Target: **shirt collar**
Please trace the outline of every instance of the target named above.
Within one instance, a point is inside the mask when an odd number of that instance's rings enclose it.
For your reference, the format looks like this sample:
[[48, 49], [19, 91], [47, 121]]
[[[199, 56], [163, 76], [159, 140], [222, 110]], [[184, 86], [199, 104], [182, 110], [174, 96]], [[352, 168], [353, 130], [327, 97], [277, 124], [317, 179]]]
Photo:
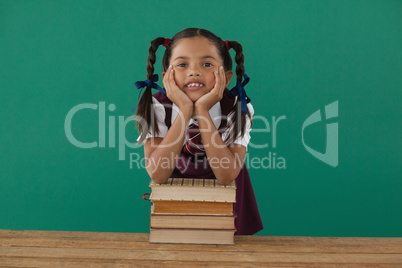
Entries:
[[[210, 116], [212, 119], [216, 128], [219, 129], [221, 122], [222, 113], [221, 108], [220, 102], [217, 102], [214, 106], [213, 105], [209, 111]], [[172, 125], [174, 121], [177, 116], [179, 109], [173, 102], [171, 119], [171, 123]], [[198, 125], [197, 121], [193, 118], [191, 118], [189, 124], [194, 124]]]

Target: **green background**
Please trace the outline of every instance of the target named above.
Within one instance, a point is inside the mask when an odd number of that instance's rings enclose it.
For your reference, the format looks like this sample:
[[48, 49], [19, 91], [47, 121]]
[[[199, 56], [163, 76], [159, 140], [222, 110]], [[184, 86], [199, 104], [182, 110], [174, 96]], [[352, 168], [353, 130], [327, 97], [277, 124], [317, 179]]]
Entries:
[[[115, 111], [106, 111], [106, 127], [110, 118], [129, 118], [139, 96], [133, 82], [145, 79], [149, 42], [158, 36], [169, 37], [186, 27], [199, 27], [209, 29], [224, 39], [236, 40], [244, 46], [246, 72], [252, 79], [246, 89], [255, 109], [255, 114], [266, 118], [286, 116], [278, 125], [276, 148], [271, 143], [272, 133], [252, 132], [252, 142], [258, 144], [269, 143], [268, 149], [249, 148], [250, 157], [264, 158], [271, 152], [286, 160], [286, 169], [270, 168], [248, 168], [265, 228], [259, 235], [322, 236], [402, 236], [401, 116], [402, 56], [402, 1], [201, 1], [44, 1], [0, 1], [0, 88], [1, 110], [0, 229], [65, 230], [118, 232], [149, 232], [149, 203], [142, 200], [142, 195], [149, 190], [149, 177], [144, 169], [130, 168], [129, 153], [143, 153], [143, 147], [125, 149], [126, 160], [119, 160], [118, 140], [115, 148], [109, 148], [107, 134], [105, 148], [81, 149], [69, 143], [64, 130], [64, 119], [73, 106], [84, 103], [116, 105]], [[311, 113], [338, 99], [340, 116], [330, 122], [339, 122], [339, 166], [334, 168], [316, 159], [304, 149], [301, 139], [302, 124]], [[75, 115], [72, 125], [73, 135], [82, 142], [98, 141], [98, 110], [85, 109]], [[306, 129], [306, 144], [321, 152], [325, 150], [325, 121]], [[128, 123], [125, 135], [133, 143], [138, 135], [133, 123]], [[160, 49], [156, 70], [160, 73], [160, 61], [164, 48]], [[264, 124], [256, 119], [254, 127], [261, 128]], [[116, 138], [120, 132], [115, 126]]]

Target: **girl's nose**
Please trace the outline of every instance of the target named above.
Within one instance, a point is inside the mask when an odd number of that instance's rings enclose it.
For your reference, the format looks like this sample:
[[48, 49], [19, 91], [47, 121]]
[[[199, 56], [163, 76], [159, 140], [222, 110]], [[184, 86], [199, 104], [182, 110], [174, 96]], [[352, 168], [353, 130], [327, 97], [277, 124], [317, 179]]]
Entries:
[[188, 76], [192, 77], [195, 76], [202, 76], [202, 73], [199, 68], [195, 67], [191, 67], [193, 68], [189, 68]]

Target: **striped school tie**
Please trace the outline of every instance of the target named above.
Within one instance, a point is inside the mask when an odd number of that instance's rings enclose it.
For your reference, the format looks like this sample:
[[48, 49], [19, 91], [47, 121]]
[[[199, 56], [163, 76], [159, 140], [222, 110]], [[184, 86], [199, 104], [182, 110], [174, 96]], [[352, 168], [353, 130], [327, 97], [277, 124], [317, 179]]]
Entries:
[[187, 133], [187, 137], [188, 139], [183, 148], [183, 153], [188, 156], [203, 155], [205, 155], [205, 150], [203, 144], [202, 145], [201, 134], [199, 128], [196, 124], [191, 124]]

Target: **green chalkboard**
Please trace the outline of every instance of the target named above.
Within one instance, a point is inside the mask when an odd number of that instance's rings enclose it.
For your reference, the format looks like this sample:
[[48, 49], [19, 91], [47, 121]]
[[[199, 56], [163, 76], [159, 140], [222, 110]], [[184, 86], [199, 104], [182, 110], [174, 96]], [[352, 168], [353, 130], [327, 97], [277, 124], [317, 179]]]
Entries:
[[[259, 235], [324, 236], [402, 236], [401, 116], [402, 58], [402, 1], [176, 1], [0, 1], [0, 92], [1, 108], [0, 229], [63, 230], [121, 232], [149, 232], [149, 202], [143, 200], [142, 195], [149, 191], [149, 178], [139, 159], [143, 157], [143, 147], [135, 145], [137, 131], [131, 117], [139, 94], [133, 82], [145, 79], [149, 42], [158, 36], [171, 37], [183, 28], [196, 27], [208, 29], [224, 39], [235, 40], [243, 45], [246, 71], [251, 79], [247, 91], [255, 110], [252, 138], [246, 159], [265, 229]], [[157, 74], [161, 73], [162, 48], [157, 55]]]

